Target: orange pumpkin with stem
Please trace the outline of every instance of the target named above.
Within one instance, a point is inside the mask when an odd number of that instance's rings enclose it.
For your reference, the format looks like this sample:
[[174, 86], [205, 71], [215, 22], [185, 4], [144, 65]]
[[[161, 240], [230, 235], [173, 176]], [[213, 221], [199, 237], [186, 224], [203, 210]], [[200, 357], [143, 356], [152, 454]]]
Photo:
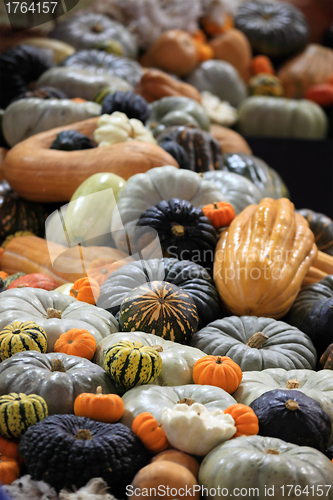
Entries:
[[96, 350], [96, 341], [94, 337], [87, 330], [83, 329], [79, 329], [73, 328], [62, 334], [56, 342], [54, 346], [54, 352], [60, 352], [84, 358], [90, 360], [92, 360]]
[[204, 214], [211, 222], [216, 229], [227, 226], [231, 223], [235, 216], [235, 211], [233, 207], [230, 203], [226, 202], [215, 202], [215, 203], [204, 206], [202, 210], [203, 210]]
[[124, 262], [118, 260], [118, 261], [112, 258], [104, 258], [102, 257], [98, 259], [91, 262], [87, 271], [87, 276], [96, 280], [100, 287], [104, 284], [110, 274], [114, 271], [120, 268], [124, 263]]
[[193, 368], [193, 380], [195, 384], [206, 385], [211, 385], [222, 388], [222, 389], [231, 394], [236, 391], [242, 379], [242, 371], [239, 365], [230, 358], [225, 356], [218, 356], [208, 355], [196, 361]]
[[132, 423], [132, 432], [137, 435], [144, 445], [148, 450], [154, 453], [158, 453], [168, 448], [169, 444], [164, 431], [159, 425], [155, 418], [148, 412], [144, 412], [135, 417]]
[[74, 406], [74, 414], [77, 416], [82, 416], [94, 420], [109, 423], [117, 422], [122, 417], [124, 410], [124, 406], [122, 398], [115, 394], [102, 394], [102, 387], [98, 386], [95, 394], [91, 393], [82, 393], [75, 399]]
[[248, 436], [251, 435], [257, 435], [259, 431], [259, 423], [258, 418], [254, 412], [249, 406], [242, 404], [234, 404], [227, 408], [224, 412], [225, 414], [229, 414], [233, 417], [237, 431], [232, 438], [238, 437], [244, 435]]
[[11, 484], [14, 481], [20, 476], [20, 467], [18, 462], [16, 459], [8, 457], [4, 455], [0, 455], [0, 483], [7, 485]]
[[88, 277], [84, 277], [75, 281], [70, 291], [70, 295], [76, 298], [77, 300], [89, 303], [94, 306], [97, 301], [100, 293], [100, 288], [96, 280]]

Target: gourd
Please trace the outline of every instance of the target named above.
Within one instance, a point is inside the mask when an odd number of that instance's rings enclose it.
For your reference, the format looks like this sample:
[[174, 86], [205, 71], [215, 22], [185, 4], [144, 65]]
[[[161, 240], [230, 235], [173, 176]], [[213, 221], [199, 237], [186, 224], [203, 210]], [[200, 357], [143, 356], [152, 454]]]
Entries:
[[95, 305], [98, 299], [100, 291], [100, 288], [97, 282], [93, 278], [89, 277], [85, 277], [75, 281], [70, 291], [70, 296], [75, 297], [79, 301], [93, 305]]
[[45, 354], [47, 347], [47, 338], [45, 330], [36, 323], [28, 321], [24, 322], [14, 321], [13, 323], [6, 326], [0, 331], [0, 360], [2, 361], [19, 352], [32, 350], [33, 351], [38, 351]]
[[119, 143], [135, 141], [145, 142], [153, 144], [157, 144], [157, 142], [154, 138], [150, 130], [148, 130], [140, 120], [134, 119], [129, 119], [125, 113], [114, 111], [111, 115], [105, 114], [100, 117], [97, 123], [97, 127], [94, 133], [94, 138], [98, 145], [98, 147], [103, 147]]
[[316, 351], [312, 342], [306, 334], [286, 323], [269, 318], [249, 316], [232, 316], [222, 319], [218, 319], [197, 332], [193, 335], [191, 345], [210, 355], [231, 357], [234, 362], [238, 364], [243, 372], [252, 371], [259, 371], [269, 368], [282, 368], [287, 370], [296, 369], [315, 369], [317, 358]]
[[280, 97], [284, 96], [284, 89], [279, 78], [274, 75], [264, 74], [258, 74], [250, 79], [248, 83], [249, 95], [263, 95], [267, 96]]
[[51, 52], [55, 63], [57, 64], [61, 63], [62, 60], [71, 55], [75, 52], [75, 48], [67, 43], [55, 39], [51, 39], [44, 37], [29, 37], [20, 41], [20, 45], [31, 45], [40, 49], [45, 49]]
[[139, 120], [144, 123], [148, 118], [150, 113], [150, 109], [148, 104], [146, 100], [141, 96], [134, 93], [130, 91], [126, 92], [118, 91], [112, 94], [108, 94], [105, 98], [102, 103], [102, 107], [101, 114], [111, 114], [115, 111], [119, 111], [126, 114], [128, 118], [134, 118]]
[[102, 394], [102, 388], [98, 386], [95, 394], [87, 393], [82, 393], [75, 399], [74, 406], [74, 415], [84, 417], [99, 421], [110, 423], [117, 422], [121, 417], [123, 413], [124, 407], [121, 397], [116, 394]]
[[168, 140], [166, 137], [166, 140], [162, 139], [159, 143], [160, 148], [161, 147], [170, 154], [174, 157], [178, 164], [180, 169], [190, 169], [190, 159], [188, 154], [184, 147], [173, 140]]
[[25, 92], [16, 96], [11, 102], [10, 104], [19, 100], [30, 98], [37, 98], [46, 100], [51, 99], [68, 99], [68, 95], [65, 94], [62, 90], [52, 87], [45, 86], [35, 90], [28, 90]]
[[17, 459], [19, 458], [18, 449], [18, 441], [0, 436], [0, 451], [1, 455], [3, 455], [9, 458]]
[[152, 458], [150, 464], [158, 461], [162, 461], [173, 462], [182, 466], [188, 469], [196, 478], [199, 470], [199, 463], [194, 457], [190, 455], [175, 449], [168, 449], [161, 452], [156, 455]]
[[313, 102], [303, 99], [299, 100], [261, 96], [251, 96], [244, 100], [241, 104], [238, 109], [239, 118], [238, 123], [238, 131], [242, 134], [246, 136], [281, 137], [304, 139], [323, 139], [327, 136], [328, 124], [327, 118], [322, 108]]
[[333, 368], [333, 343], [329, 345], [320, 358], [319, 363], [321, 368], [324, 369], [328, 369], [332, 370]]
[[104, 284], [108, 277], [112, 272], [126, 264], [122, 261], [117, 261], [111, 258], [107, 259], [102, 257], [91, 262], [87, 271], [87, 276], [96, 280], [100, 287]]
[[222, 126], [229, 127], [233, 126], [237, 121], [237, 112], [236, 108], [232, 107], [228, 102], [224, 101], [223, 102], [216, 96], [207, 91], [203, 91], [200, 93], [202, 101], [202, 104], [206, 111], [212, 123], [218, 124]]
[[249, 145], [243, 137], [237, 132], [226, 127], [220, 126], [222, 125], [212, 124], [210, 128], [210, 132], [213, 137], [220, 143], [221, 148], [224, 153], [241, 153], [253, 155], [251, 149]]
[[41, 397], [35, 394], [29, 394], [12, 392], [8, 394], [0, 396], [0, 431], [3, 436], [10, 438], [18, 438], [31, 426], [41, 421], [48, 416], [48, 408], [45, 400]]
[[73, 414], [74, 402], [77, 396], [82, 393], [93, 392], [100, 386], [105, 394], [123, 394], [122, 389], [111, 380], [102, 368], [86, 359], [76, 356], [54, 352], [47, 354], [28, 351], [14, 355], [1, 363], [0, 370], [1, 389], [0, 394], [7, 394], [14, 391], [19, 392], [24, 390], [26, 394], [36, 394], [46, 401], [49, 415], [56, 414]]
[[153, 453], [157, 453], [162, 451], [169, 447], [169, 443], [168, 442], [164, 431], [162, 428], [152, 416], [149, 412], [145, 412], [138, 415], [133, 421], [132, 426], [132, 430], [139, 438], [147, 449]]
[[152, 144], [133, 141], [100, 148], [93, 148], [89, 150], [72, 152], [49, 150], [50, 146], [59, 133], [65, 130], [76, 130], [91, 138], [97, 125], [98, 117], [61, 127], [36, 135], [16, 145], [6, 156], [4, 168], [4, 175], [14, 190], [27, 199], [37, 201], [68, 201], [83, 181], [95, 173], [104, 172], [114, 173], [126, 179], [135, 174], [160, 165], [177, 165], [173, 157], [157, 146]]
[[[61, 352], [69, 355], [78, 356], [90, 360], [93, 358], [96, 350], [96, 340], [87, 330], [83, 329], [72, 328], [66, 332], [60, 335], [59, 339], [55, 343], [54, 348], [54, 352]], [[80, 415], [83, 416], [89, 416], [87, 415]]]
[[258, 418], [252, 409], [248, 406], [240, 404], [236, 404], [227, 408], [224, 412], [226, 414], [230, 414], [234, 420], [235, 424], [234, 424], [237, 430], [233, 437], [233, 438], [245, 435], [257, 435], [259, 431], [259, 427]]
[[315, 242], [319, 250], [333, 256], [333, 220], [323, 214], [319, 213], [309, 209], [302, 209], [297, 211], [299, 214], [306, 218], [309, 223], [310, 228], [313, 232], [315, 236]]
[[213, 59], [217, 59], [227, 61], [235, 67], [245, 82], [249, 81], [250, 75], [250, 71], [252, 56], [252, 50], [248, 39], [239, 29], [231, 29], [213, 38], [209, 44], [215, 54]]
[[242, 379], [242, 370], [231, 358], [224, 356], [205, 356], [196, 362], [193, 368], [193, 377], [194, 383], [202, 385], [211, 385], [219, 387], [230, 394], [234, 393], [237, 389]]
[[90, 149], [94, 147], [92, 141], [86, 136], [74, 130], [70, 130], [68, 131], [60, 132], [55, 139], [52, 144], [50, 148], [51, 149], [66, 151], [70, 151]]
[[235, 211], [233, 207], [230, 203], [224, 202], [217, 202], [219, 203], [209, 204], [202, 208], [204, 213], [211, 222], [216, 229], [218, 229], [229, 225], [235, 216]]
[[0, 480], [1, 484], [6, 485], [10, 484], [17, 479], [20, 475], [20, 466], [17, 460], [13, 458], [8, 457], [2, 454], [0, 456]]
[[[270, 198], [265, 198], [257, 205], [251, 205], [246, 208], [233, 220], [231, 224], [222, 234], [215, 250], [214, 277], [216, 286], [227, 309], [235, 315], [246, 315], [267, 316], [277, 319], [282, 318], [289, 310], [295, 299], [307, 272], [316, 259], [318, 250], [314, 242], [314, 236], [306, 220], [294, 211], [294, 206], [287, 198], [281, 198], [276, 201]], [[250, 229], [245, 231], [245, 227]]]

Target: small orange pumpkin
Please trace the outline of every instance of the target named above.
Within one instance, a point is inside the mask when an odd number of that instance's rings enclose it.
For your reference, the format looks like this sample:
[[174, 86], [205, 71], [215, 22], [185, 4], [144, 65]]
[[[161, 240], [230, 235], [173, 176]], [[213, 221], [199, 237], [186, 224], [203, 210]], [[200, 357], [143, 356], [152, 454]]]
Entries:
[[0, 483], [7, 485], [11, 484], [14, 481], [20, 476], [20, 467], [18, 462], [16, 459], [8, 457], [4, 455], [0, 455]]
[[239, 365], [234, 362], [231, 358], [224, 356], [223, 357], [219, 356], [208, 355], [198, 360], [197, 360], [193, 368], [193, 380], [195, 384], [206, 385], [211, 385], [219, 387], [231, 394], [236, 391], [242, 379], [242, 371]]
[[213, 37], [226, 32], [234, 28], [234, 22], [232, 16], [228, 14], [226, 14], [224, 23], [221, 25], [217, 24], [210, 16], [206, 16], [201, 19], [201, 23], [203, 27], [205, 32]]
[[132, 423], [132, 432], [137, 435], [144, 445], [148, 450], [154, 453], [158, 453], [168, 448], [169, 444], [164, 431], [159, 425], [155, 418], [148, 412], [144, 412], [135, 417]]
[[82, 416], [94, 420], [109, 423], [117, 422], [122, 416], [124, 412], [124, 406], [122, 398], [115, 394], [102, 394], [102, 387], [98, 386], [95, 394], [91, 393], [82, 393], [74, 400], [74, 414], [77, 416]]
[[96, 341], [94, 337], [87, 330], [83, 329], [79, 329], [73, 328], [62, 334], [56, 342], [54, 346], [54, 352], [60, 352], [84, 358], [90, 360], [92, 360], [96, 350]]
[[233, 207], [230, 203], [226, 202], [215, 202], [215, 203], [207, 205], [202, 209], [205, 215], [211, 222], [216, 229], [230, 225], [231, 221], [235, 218], [235, 211]]
[[323, 107], [330, 106], [333, 104], [333, 83], [322, 83], [324, 84], [319, 84], [312, 86], [307, 90], [305, 94], [305, 98], [314, 102]]
[[95, 279], [89, 277], [85, 277], [79, 279], [74, 282], [73, 286], [70, 290], [70, 295], [80, 301], [86, 302], [94, 306], [98, 299], [100, 293], [100, 289], [99, 285]]
[[3, 455], [9, 458], [17, 459], [19, 458], [18, 447], [19, 442], [15, 440], [7, 438], [1, 435], [0, 436], [0, 455]]
[[102, 257], [98, 259], [91, 262], [88, 268], [87, 272], [87, 276], [96, 280], [100, 287], [104, 284], [110, 274], [114, 271], [120, 268], [123, 264], [123, 262], [115, 260], [111, 258], [107, 259]]
[[193, 39], [196, 45], [198, 53], [198, 60], [201, 62], [214, 58], [214, 52], [212, 48], [207, 44], [207, 39], [203, 31], [199, 29], [192, 36]]
[[254, 412], [249, 406], [242, 404], [234, 404], [227, 408], [224, 412], [225, 414], [229, 414], [233, 417], [237, 431], [232, 438], [238, 437], [244, 435], [248, 436], [251, 435], [257, 435], [259, 431], [259, 423], [258, 418]]
[[262, 73], [266, 74], [270, 74], [274, 75], [275, 71], [271, 61], [267, 56], [262, 55], [258, 55], [253, 58], [251, 64], [251, 71], [253, 76], [255, 76]]

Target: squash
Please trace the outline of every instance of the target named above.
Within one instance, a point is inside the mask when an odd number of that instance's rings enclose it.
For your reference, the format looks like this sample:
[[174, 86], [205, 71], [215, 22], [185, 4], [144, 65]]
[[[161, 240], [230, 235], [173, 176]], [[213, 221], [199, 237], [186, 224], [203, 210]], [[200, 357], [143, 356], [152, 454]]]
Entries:
[[200, 93], [202, 101], [202, 104], [212, 123], [218, 124], [222, 126], [229, 127], [233, 126], [237, 121], [238, 117], [236, 108], [232, 107], [228, 102], [224, 101], [223, 102], [216, 96], [207, 91], [203, 91]]
[[163, 138], [159, 143], [160, 148], [161, 147], [175, 158], [180, 168], [190, 170], [190, 159], [189, 155], [182, 145], [178, 144], [175, 140], [169, 140], [166, 137], [165, 141]]
[[247, 92], [245, 84], [238, 72], [229, 62], [217, 60], [209, 60], [202, 63], [186, 78], [186, 82], [194, 86], [200, 91], [204, 91], [206, 90], [217, 96], [223, 101], [229, 102], [232, 106], [237, 107], [246, 96]]
[[[100, 287], [104, 284], [108, 277], [112, 272], [125, 265], [125, 262], [119, 261], [115, 261], [117, 260], [111, 258], [106, 259], [102, 257], [91, 262], [87, 271], [87, 276], [96, 280]], [[131, 260], [130, 258], [127, 260]]]
[[141, 121], [133, 118], [129, 119], [126, 114], [115, 110], [111, 115], [105, 114], [100, 117], [97, 123], [97, 127], [94, 133], [94, 138], [98, 145], [98, 147], [103, 147], [119, 143], [135, 141], [145, 142], [153, 144], [157, 144], [157, 143], [150, 130], [147, 129]]
[[202, 385], [211, 385], [219, 387], [230, 394], [234, 393], [237, 389], [242, 379], [242, 369], [232, 359], [226, 356], [213, 356], [209, 355], [198, 360], [193, 367], [193, 377], [194, 383]]
[[59, 133], [56, 138], [53, 142], [50, 148], [51, 149], [66, 151], [70, 151], [90, 149], [94, 147], [94, 145], [90, 138], [86, 136], [75, 130], [64, 131]]
[[317, 358], [316, 351], [312, 342], [306, 334], [284, 322], [269, 318], [249, 316], [232, 316], [222, 319], [218, 319], [197, 332], [193, 335], [191, 345], [210, 355], [217, 356], [227, 356], [240, 366], [243, 372], [255, 370], [259, 371], [269, 368], [281, 368], [289, 370], [297, 368], [315, 369]]
[[78, 301], [72, 297], [53, 291], [48, 292], [44, 289], [19, 289], [7, 290], [0, 295], [0, 329], [15, 321], [34, 321], [46, 331], [48, 343], [47, 352], [52, 352], [56, 341], [61, 334], [73, 328], [82, 328], [88, 330], [95, 338], [97, 343], [107, 335], [118, 331], [118, 323], [112, 315], [104, 310], [83, 302]]
[[13, 323], [6, 326], [0, 331], [0, 361], [9, 358], [16, 353], [30, 350], [45, 353], [47, 348], [47, 338], [45, 330], [36, 323], [29, 321], [24, 322], [14, 321]]
[[190, 455], [175, 449], [167, 449], [167, 450], [160, 452], [152, 458], [150, 464], [159, 461], [170, 461], [182, 466], [188, 469], [197, 478], [198, 473], [199, 469], [199, 463], [194, 457]]
[[136, 93], [142, 96], [150, 103], [165, 97], [177, 96], [190, 98], [201, 103], [201, 99], [200, 94], [196, 88], [184, 82], [174, 78], [169, 74], [157, 69], [146, 69], [143, 74], [140, 81], [136, 86], [134, 90]]
[[34, 288], [39, 288], [50, 291], [55, 289], [58, 287], [58, 283], [52, 278], [46, 275], [39, 273], [32, 274], [27, 274], [22, 276], [15, 280], [5, 289], [9, 290], [15, 288], [21, 288], [25, 287]]
[[280, 58], [289, 56], [301, 50], [308, 43], [309, 35], [308, 25], [306, 19], [300, 11], [292, 5], [286, 4], [263, 2], [255, 0], [251, 0], [239, 6], [235, 18], [235, 27], [242, 31], [247, 37], [255, 53], [263, 54], [270, 57]]
[[[148, 463], [150, 457], [149, 453], [130, 429], [119, 423], [112, 424], [101, 422], [97, 422], [88, 418], [71, 415], [52, 415], [25, 433], [20, 442], [19, 450], [27, 467], [27, 471], [35, 482], [47, 478], [49, 484], [59, 492], [62, 488], [82, 487], [90, 478], [101, 477], [108, 484], [110, 493], [120, 498], [125, 496], [125, 486], [129, 484], [135, 473]], [[101, 452], [103, 448], [103, 461], [95, 460]], [[47, 455], [46, 450], [50, 452], [54, 460], [46, 459]], [[36, 446], [36, 439], [44, 452], [40, 452]], [[59, 452], [59, 438], [63, 444]]]
[[20, 475], [20, 466], [17, 460], [13, 458], [8, 457], [2, 454], [0, 456], [0, 482], [4, 485], [8, 485], [15, 481]]
[[36, 98], [45, 100], [52, 99], [68, 99], [68, 95], [61, 90], [54, 87], [45, 86], [35, 90], [28, 90], [25, 92], [16, 96], [11, 102], [11, 104], [19, 100], [30, 98]]
[[322, 108], [315, 103], [304, 99], [300, 100], [262, 96], [251, 96], [244, 100], [238, 109], [239, 116], [238, 125], [238, 132], [247, 136], [282, 137], [302, 139], [324, 139], [328, 131], [328, 120]]
[[224, 411], [225, 414], [230, 414], [235, 422], [235, 426], [237, 430], [232, 438], [233, 438], [245, 435], [257, 435], [259, 431], [259, 427], [258, 418], [252, 409], [248, 406], [240, 404], [232, 405], [225, 410]]
[[318, 250], [333, 256], [333, 220], [325, 215], [314, 211], [310, 209], [301, 209], [297, 212], [308, 220], [309, 225], [315, 236], [315, 242], [318, 248]]
[[328, 369], [333, 370], [333, 343], [329, 345], [320, 358], [319, 363], [320, 367], [325, 370], [326, 369]]
[[[60, 335], [54, 346], [54, 352], [61, 352], [69, 355], [78, 356], [90, 360], [93, 358], [96, 350], [96, 340], [87, 330], [83, 329], [72, 328], [66, 332]], [[89, 416], [87, 415], [80, 415], [83, 416]]]
[[305, 98], [314, 102], [325, 108], [333, 105], [333, 83], [323, 83], [315, 85], [309, 87], [305, 94]]
[[218, 229], [229, 225], [235, 216], [235, 211], [233, 207], [230, 203], [224, 202], [217, 202], [217, 203], [206, 205], [202, 210], [205, 215], [211, 222], [216, 229]]
[[162, 281], [153, 281], [135, 288], [125, 297], [120, 306], [119, 323], [122, 331], [142, 331], [147, 333], [151, 333], [160, 337], [183, 344], [189, 343], [191, 337], [197, 328], [199, 319], [196, 306], [191, 296], [183, 290], [173, 284]]
[[104, 15], [88, 12], [73, 15], [59, 23], [56, 26], [48, 35], [51, 38], [57, 39], [69, 44], [78, 51], [82, 49], [92, 49], [94, 45], [112, 39], [120, 43], [123, 50], [124, 55], [135, 59], [137, 54], [137, 46], [134, 38], [126, 28], [125, 26], [110, 18]]
[[102, 102], [102, 107], [101, 114], [111, 114], [116, 111], [121, 111], [119, 112], [125, 113], [128, 118], [134, 118], [139, 120], [144, 123], [148, 118], [150, 113], [150, 108], [145, 98], [130, 91], [126, 92], [118, 91], [117, 92], [108, 94]]
[[222, 234], [216, 248], [214, 267], [214, 280], [222, 300], [229, 311], [237, 315], [247, 315], [266, 316], [277, 319], [282, 318], [289, 310], [295, 299], [307, 272], [316, 259], [318, 250], [314, 242], [314, 236], [306, 220], [294, 211], [294, 206], [286, 197], [275, 200], [264, 197], [258, 205], [250, 205], [239, 214]]
[[70, 296], [74, 297], [78, 300], [92, 305], [95, 305], [98, 299], [100, 291], [100, 288], [96, 280], [90, 277], [85, 277], [75, 281], [70, 291]]
[[99, 421], [110, 423], [117, 422], [121, 417], [123, 413], [124, 407], [121, 397], [116, 394], [103, 394], [101, 385], [96, 389], [96, 394], [86, 393], [82, 393], [78, 395], [74, 402], [74, 414], [77, 416], [84, 417]]
[[132, 432], [137, 435], [144, 445], [148, 450], [154, 453], [158, 453], [164, 450], [170, 446], [168, 442], [164, 431], [162, 428], [152, 416], [149, 412], [145, 412], [140, 414], [133, 420], [132, 427]]
[[251, 78], [248, 83], [249, 95], [263, 95], [267, 96], [280, 97], [284, 96], [284, 89], [279, 78], [274, 75], [267, 74], [259, 74]]
[[45, 400], [41, 397], [35, 394], [28, 395], [23, 393], [18, 393], [12, 392], [8, 394], [0, 396], [0, 431], [3, 436], [10, 438], [18, 438], [31, 426], [41, 421], [48, 416], [48, 408]]
[[309, 44], [304, 51], [299, 54], [282, 65], [277, 73], [285, 90], [286, 97], [297, 99], [303, 99], [307, 90], [313, 85], [326, 83], [333, 72], [333, 49], [323, 47], [317, 44]]
[[75, 48], [67, 43], [59, 40], [46, 38], [47, 37], [29, 37], [25, 38], [18, 43], [21, 45], [31, 45], [40, 49], [44, 49], [47, 51], [51, 52], [55, 63], [58, 64], [62, 62], [62, 60], [71, 55], [75, 52]]
[[251, 62], [251, 72], [252, 76], [255, 76], [259, 74], [263, 74], [274, 75], [275, 71], [271, 61], [267, 56], [263, 55], [254, 56]]
[[240, 153], [252, 155], [252, 151], [249, 145], [243, 137], [237, 132], [226, 127], [221, 126], [216, 124], [212, 124], [210, 128], [210, 132], [213, 137], [220, 143], [221, 149], [224, 153]]
[[227, 61], [235, 67], [245, 82], [249, 81], [250, 75], [250, 70], [252, 58], [252, 50], [248, 39], [239, 29], [231, 29], [213, 38], [209, 45], [213, 49], [214, 55], [213, 59], [217, 59]]
[[154, 335], [142, 332], [119, 332], [108, 336], [98, 343], [94, 359], [95, 363], [104, 368], [104, 357], [109, 348], [120, 341], [126, 341], [139, 342], [144, 345], [150, 346], [156, 349], [160, 354], [162, 361], [162, 370], [152, 384], [164, 386], [173, 386], [189, 384], [193, 384], [192, 374], [194, 365], [196, 361], [205, 355], [203, 352], [190, 346], [186, 346]]
[[330, 0], [324, 0], [319, 3], [314, 0], [308, 0], [306, 3], [302, 0], [288, 0], [288, 3], [290, 3], [296, 7], [302, 12], [306, 19], [308, 23], [310, 32], [310, 42], [317, 42], [322, 41], [324, 45], [326, 45], [322, 37], [326, 30], [328, 31], [329, 27], [332, 23], [332, 13], [331, 4]]
[[135, 141], [82, 151], [70, 152], [49, 150], [51, 145], [58, 134], [64, 130], [76, 130], [91, 138], [97, 125], [98, 117], [92, 119], [61, 127], [36, 135], [16, 145], [6, 156], [4, 168], [4, 174], [6, 179], [17, 193], [30, 200], [50, 202], [70, 200], [72, 195], [82, 182], [95, 173], [104, 172], [110, 172], [119, 175], [126, 180], [137, 173], [162, 165], [178, 165], [172, 156], [156, 145]]
[[21, 277], [25, 275], [25, 273], [19, 272], [17, 273], [8, 275], [8, 276], [4, 278], [3, 283], [4, 289], [7, 289], [8, 286], [15, 281]]
[[24, 390], [27, 394], [36, 394], [44, 399], [47, 405], [49, 414], [64, 414], [73, 413], [74, 401], [79, 394], [90, 392], [94, 393], [99, 385], [105, 394], [115, 394], [122, 395], [122, 389], [111, 380], [103, 369], [90, 361], [81, 357], [62, 353], [54, 353], [45, 354], [29, 351], [14, 355], [0, 364], [1, 395], [14, 391], [20, 392]]

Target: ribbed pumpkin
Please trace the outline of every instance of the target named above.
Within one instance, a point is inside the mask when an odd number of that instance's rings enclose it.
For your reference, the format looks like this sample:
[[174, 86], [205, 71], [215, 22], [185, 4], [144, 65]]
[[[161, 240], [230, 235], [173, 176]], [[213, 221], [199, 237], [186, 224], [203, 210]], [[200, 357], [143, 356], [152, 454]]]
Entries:
[[157, 335], [167, 340], [171, 340], [183, 344], [188, 342], [197, 328], [199, 320], [197, 309], [193, 299], [187, 292], [172, 284], [162, 281], [152, 281], [136, 288], [126, 296], [121, 305], [119, 320], [122, 331], [140, 331]]
[[20, 475], [20, 468], [19, 464], [17, 460], [4, 455], [0, 453], [0, 484], [6, 485], [10, 484], [17, 479]]
[[14, 274], [11, 274], [3, 280], [3, 284], [5, 289], [7, 289], [9, 285], [21, 277], [25, 275], [26, 274], [22, 272], [18, 272]]
[[241, 404], [234, 404], [227, 408], [223, 413], [229, 414], [233, 417], [237, 431], [231, 439], [244, 435], [257, 435], [259, 431], [259, 425], [258, 418], [254, 412], [249, 406]]
[[137, 435], [144, 445], [148, 450], [154, 453], [159, 453], [168, 448], [169, 444], [164, 431], [160, 424], [157, 421], [149, 412], [143, 412], [136, 416], [132, 424], [132, 432]]
[[[148, 119], [150, 112], [149, 106], [146, 100], [141, 96], [134, 93], [130, 91], [125, 92], [119, 91], [114, 92], [116, 93], [111, 93], [107, 94], [101, 103], [102, 107], [101, 114], [111, 114], [116, 111], [121, 111], [119, 112], [125, 113], [128, 118], [136, 118], [144, 123]], [[103, 97], [100, 95], [99, 100]]]
[[309, 225], [315, 236], [315, 242], [319, 250], [333, 256], [333, 220], [325, 215], [314, 211], [309, 209], [302, 209], [297, 212], [308, 220]]
[[93, 419], [93, 420], [111, 423], [117, 422], [122, 417], [124, 410], [124, 405], [121, 397], [116, 394], [102, 394], [102, 386], [97, 386], [96, 394], [88, 393], [82, 393], [75, 399], [74, 406], [74, 415], [89, 418]]
[[196, 361], [196, 362], [193, 368], [193, 377], [194, 383], [202, 385], [212, 385], [220, 388], [231, 394], [236, 391], [242, 379], [242, 371], [239, 365], [230, 358], [226, 356], [216, 356], [208, 355]]
[[235, 216], [235, 211], [233, 207], [230, 203], [224, 202], [217, 202], [217, 203], [206, 205], [202, 210], [205, 215], [211, 222], [216, 229], [227, 226], [231, 223]]
[[38, 351], [42, 353], [46, 353], [47, 347], [47, 336], [45, 330], [35, 322], [31, 321], [22, 322], [16, 321], [11, 324], [6, 326], [0, 333], [0, 360], [2, 361], [19, 352], [30, 350]]
[[8, 289], [29, 287], [30, 288], [38, 288], [50, 291], [55, 289], [59, 286], [57, 282], [51, 277], [40, 273], [35, 273], [33, 274], [27, 274], [18, 278], [11, 283], [7, 288]]
[[11, 393], [8, 395], [0, 396], [0, 433], [6, 437], [11, 438], [18, 438], [25, 432], [27, 428], [42, 420], [48, 416], [48, 409], [45, 400], [40, 396], [33, 394], [27, 395], [23, 393]]
[[69, 355], [78, 356], [89, 360], [93, 360], [92, 359], [96, 350], [96, 340], [87, 330], [83, 329], [72, 328], [66, 332], [60, 335], [54, 346], [54, 352], [61, 352]]
[[162, 360], [157, 348], [146, 346], [136, 341], [121, 341], [109, 348], [106, 352], [104, 358], [104, 367], [109, 376], [123, 387], [126, 391], [136, 386], [150, 383], [160, 374], [162, 367]]
[[85, 277], [75, 281], [70, 291], [70, 295], [80, 301], [86, 302], [93, 305], [97, 302], [100, 292], [100, 288], [98, 284], [94, 278], [89, 277]]
[[284, 89], [282, 85], [280, 80], [276, 76], [268, 74], [258, 74], [250, 79], [248, 83], [249, 95], [263, 95], [276, 97], [280, 97], [284, 95]]

